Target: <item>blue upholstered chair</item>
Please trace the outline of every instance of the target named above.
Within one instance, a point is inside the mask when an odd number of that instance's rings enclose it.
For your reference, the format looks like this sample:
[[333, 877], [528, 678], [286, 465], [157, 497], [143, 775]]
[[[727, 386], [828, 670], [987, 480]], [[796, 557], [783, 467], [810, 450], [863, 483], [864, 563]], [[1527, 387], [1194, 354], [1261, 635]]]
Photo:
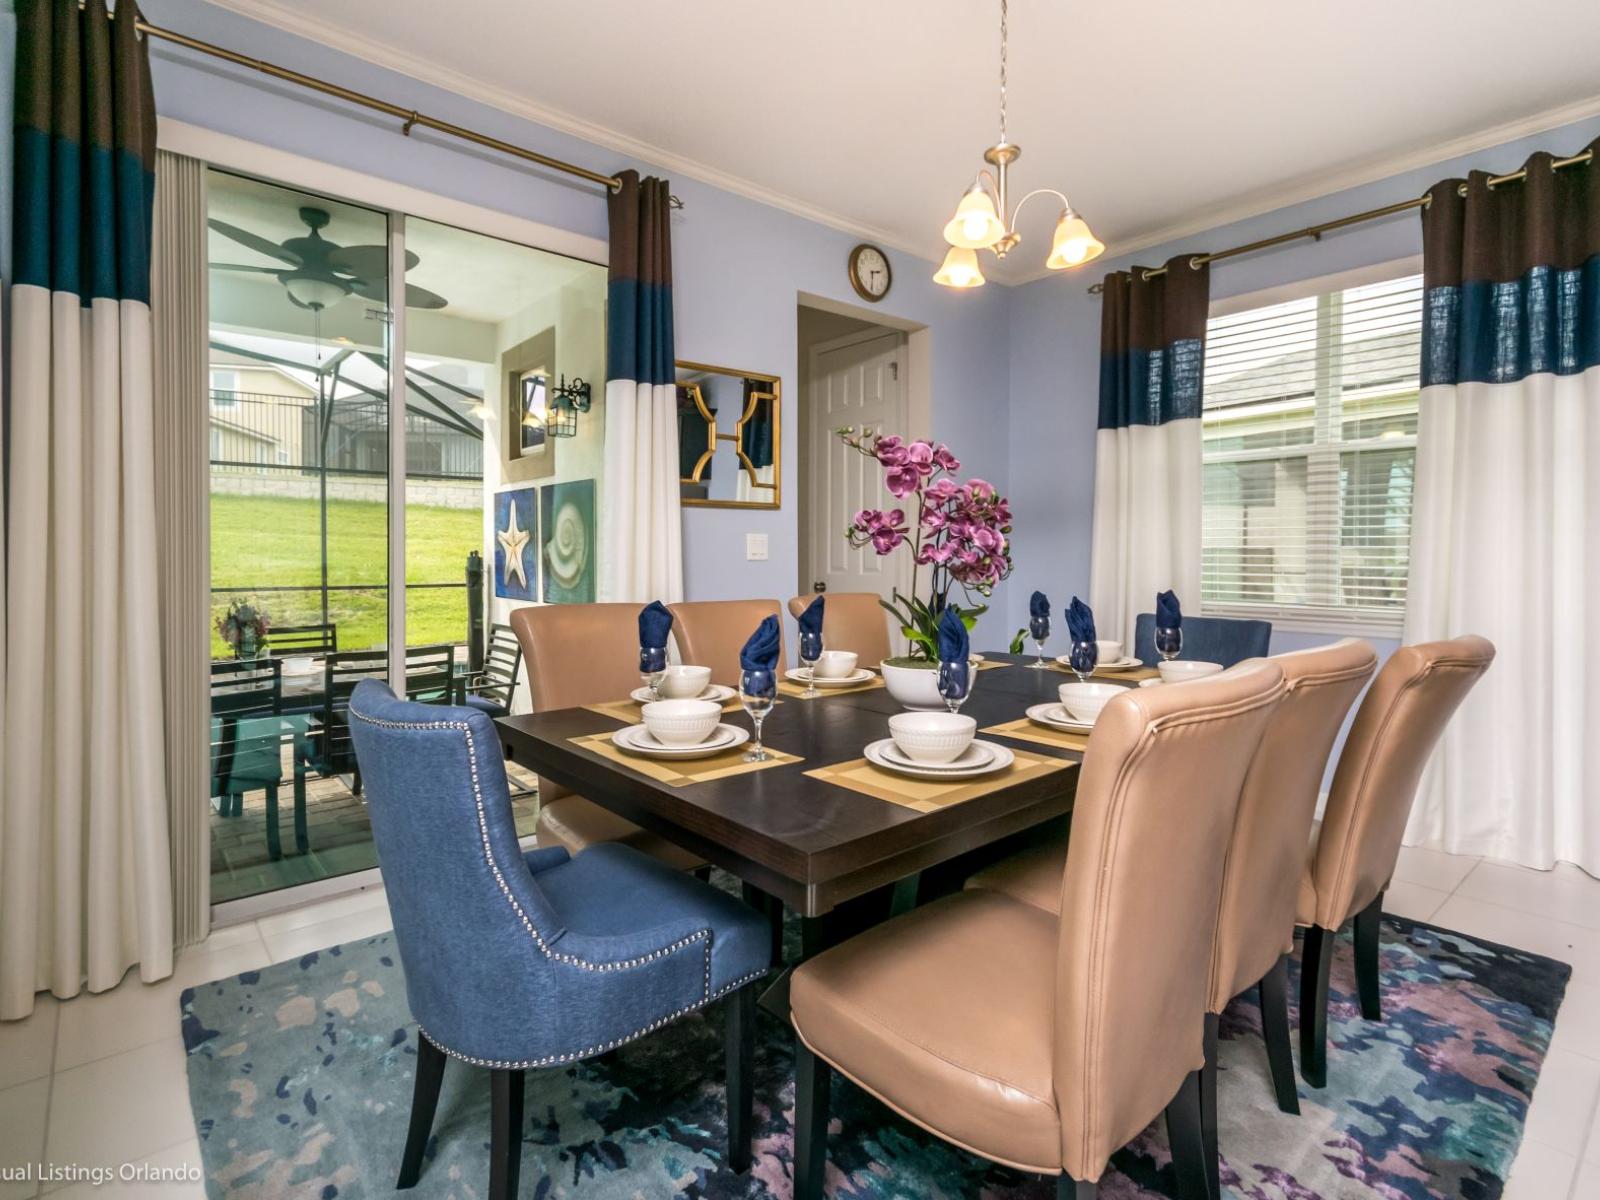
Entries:
[[726, 996], [729, 1163], [741, 1172], [750, 1164], [754, 988], [771, 963], [767, 923], [740, 901], [622, 844], [599, 844], [573, 856], [559, 846], [522, 853], [514, 826], [500, 744], [490, 717], [473, 708], [418, 704], [398, 699], [382, 682], [366, 679], [354, 689], [348, 709], [351, 736], [363, 772], [372, 829], [386, 886], [412, 1014], [420, 1025], [411, 1123], [397, 1187], [410, 1188], [419, 1177], [447, 1055], [491, 1072], [490, 1196], [494, 1200], [515, 1196], [522, 1134], [523, 1071], [567, 1064], [611, 1050]]
[[[1182, 646], [1179, 659], [1221, 663], [1227, 669], [1249, 658], [1269, 656], [1271, 624], [1265, 620], [1194, 617], [1185, 615], [1182, 621]], [[1154, 613], [1141, 613], [1137, 615], [1133, 654], [1148, 666], [1155, 666], [1161, 659], [1154, 646]]]

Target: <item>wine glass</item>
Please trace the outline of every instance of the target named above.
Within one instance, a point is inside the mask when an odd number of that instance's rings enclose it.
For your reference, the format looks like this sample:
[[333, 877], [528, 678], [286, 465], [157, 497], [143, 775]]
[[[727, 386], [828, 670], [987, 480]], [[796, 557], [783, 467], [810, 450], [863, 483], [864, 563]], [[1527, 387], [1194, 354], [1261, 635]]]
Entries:
[[667, 654], [665, 646], [656, 647], [640, 646], [639, 670], [642, 680], [649, 690], [650, 701], [660, 700], [659, 685], [664, 676], [667, 664]]
[[965, 660], [940, 660], [937, 684], [939, 693], [945, 700], [950, 713], [954, 714], [958, 713], [961, 705], [970, 694], [970, 664]]
[[1070, 666], [1080, 683], [1087, 683], [1098, 664], [1098, 644], [1094, 641], [1083, 640], [1074, 642], [1071, 649], [1069, 659]]
[[1181, 627], [1167, 627], [1157, 626], [1154, 632], [1154, 644], [1157, 651], [1165, 662], [1176, 658], [1180, 652], [1182, 644], [1182, 638]]
[[1050, 634], [1050, 621], [1048, 615], [1030, 617], [1029, 624], [1029, 631], [1030, 635], [1036, 643], [1038, 656], [1036, 662], [1028, 665], [1030, 669], [1048, 669], [1045, 660], [1045, 642]]
[[805, 698], [814, 698], [819, 694], [815, 682], [815, 665], [823, 650], [823, 641], [820, 631], [808, 631], [802, 630], [799, 639], [799, 658], [807, 673], [807, 688], [804, 694]]
[[771, 757], [763, 747], [761, 738], [763, 721], [775, 702], [776, 680], [773, 671], [762, 668], [744, 670], [741, 674], [739, 690], [741, 704], [753, 722], [754, 742], [750, 749], [743, 757], [744, 762], [765, 762]]

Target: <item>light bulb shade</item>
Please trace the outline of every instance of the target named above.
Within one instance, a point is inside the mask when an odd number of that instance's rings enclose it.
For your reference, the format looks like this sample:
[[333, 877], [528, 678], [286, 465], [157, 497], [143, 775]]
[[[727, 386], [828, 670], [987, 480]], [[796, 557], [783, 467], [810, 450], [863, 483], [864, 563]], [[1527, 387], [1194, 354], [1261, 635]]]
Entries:
[[970, 288], [982, 286], [986, 281], [980, 269], [976, 250], [963, 247], [952, 247], [948, 252], [941, 266], [933, 277], [935, 282], [953, 288]]
[[290, 297], [303, 307], [317, 311], [327, 308], [342, 299], [348, 294], [348, 290], [337, 281], [308, 275], [291, 275], [283, 282]]
[[1057, 270], [1080, 265], [1098, 257], [1105, 249], [1104, 245], [1091, 231], [1084, 220], [1069, 208], [1064, 210], [1055, 230], [1050, 253], [1046, 261], [1047, 268]]
[[1005, 235], [1005, 226], [998, 216], [992, 199], [981, 186], [974, 186], [962, 198], [954, 216], [944, 229], [944, 237], [951, 246], [969, 249], [988, 248]]

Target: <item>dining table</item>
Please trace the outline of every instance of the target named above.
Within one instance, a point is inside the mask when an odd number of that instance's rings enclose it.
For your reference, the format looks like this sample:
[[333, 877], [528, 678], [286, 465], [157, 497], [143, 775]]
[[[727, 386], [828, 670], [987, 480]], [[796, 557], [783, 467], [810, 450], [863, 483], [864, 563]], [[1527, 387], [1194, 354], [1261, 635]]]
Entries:
[[[1061, 664], [1031, 670], [1034, 656], [985, 653], [960, 712], [976, 719], [979, 738], [1005, 745], [1016, 757], [1010, 767], [991, 776], [957, 781], [902, 778], [863, 759], [866, 744], [889, 736], [888, 718], [904, 710], [877, 676], [855, 687], [821, 688], [813, 699], [800, 684], [785, 680], [762, 728], [762, 741], [774, 758], [758, 765], [741, 762], [746, 746], [715, 759], [668, 762], [631, 756], [610, 743], [614, 731], [639, 720], [639, 705], [626, 697], [592, 705], [497, 718], [497, 725], [508, 759], [654, 833], [742, 881], [747, 899], [781, 905], [801, 919], [802, 960], [827, 945], [830, 913], [866, 896], [888, 895], [890, 912], [914, 905], [922, 872], [1070, 814], [1087, 737], [1030, 723], [1028, 707], [1058, 700], [1058, 687], [1076, 677]], [[1095, 681], [1136, 685], [1156, 672], [1142, 667], [1118, 673], [1096, 673]], [[749, 725], [736, 697], [726, 704], [724, 722]]]

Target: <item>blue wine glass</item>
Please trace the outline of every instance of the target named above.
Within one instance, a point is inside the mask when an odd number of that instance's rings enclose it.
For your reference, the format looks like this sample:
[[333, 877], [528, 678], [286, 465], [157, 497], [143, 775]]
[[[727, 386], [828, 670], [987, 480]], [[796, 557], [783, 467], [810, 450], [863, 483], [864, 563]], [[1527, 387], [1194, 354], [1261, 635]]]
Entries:
[[808, 686], [804, 694], [806, 698], [814, 698], [819, 694], [815, 684], [815, 665], [823, 650], [823, 640], [820, 631], [801, 631], [799, 641], [799, 655], [802, 665], [806, 669]]
[[1182, 645], [1182, 638], [1181, 627], [1164, 627], [1158, 626], [1154, 633], [1154, 640], [1155, 648], [1164, 661], [1170, 661], [1179, 655]]
[[1029, 626], [1030, 635], [1036, 643], [1038, 656], [1036, 662], [1028, 665], [1030, 669], [1048, 669], [1045, 660], [1045, 643], [1050, 634], [1050, 621], [1048, 615], [1030, 617]]
[[1094, 641], [1076, 641], [1070, 650], [1069, 663], [1080, 683], [1087, 683], [1098, 664], [1098, 644]]
[[940, 660], [937, 683], [939, 693], [945, 700], [949, 711], [953, 714], [958, 713], [961, 705], [970, 694], [971, 686], [971, 670], [969, 662], [965, 660]]
[[659, 685], [664, 675], [667, 664], [667, 652], [665, 647], [656, 647], [640, 646], [639, 670], [642, 680], [649, 690], [651, 701], [660, 700]]
[[775, 703], [776, 679], [772, 670], [762, 669], [745, 669], [741, 675], [739, 688], [741, 704], [753, 722], [754, 740], [751, 748], [743, 757], [744, 762], [761, 762], [771, 759], [762, 744], [762, 726], [764, 719]]

